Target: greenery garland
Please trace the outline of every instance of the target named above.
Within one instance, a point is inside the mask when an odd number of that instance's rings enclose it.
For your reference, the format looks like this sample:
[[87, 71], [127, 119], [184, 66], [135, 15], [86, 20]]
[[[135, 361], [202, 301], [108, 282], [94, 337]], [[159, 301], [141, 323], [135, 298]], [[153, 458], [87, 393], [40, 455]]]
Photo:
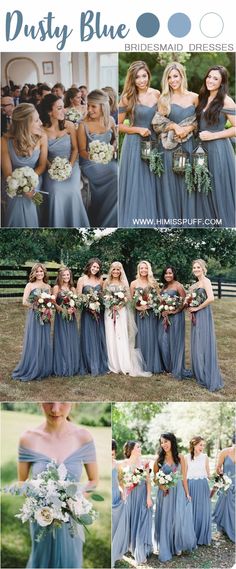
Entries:
[[165, 169], [164, 170], [163, 157], [163, 153], [161, 152], [156, 148], [155, 148], [150, 152], [149, 161], [149, 165], [150, 171], [157, 175], [158, 177], [162, 177], [161, 176]]
[[191, 194], [192, 190], [194, 189], [193, 182], [193, 173], [192, 166], [189, 160], [188, 160], [185, 165], [185, 172], [184, 177], [186, 186], [186, 190]]
[[196, 191], [205, 193], [207, 195], [209, 191], [212, 191], [213, 189], [211, 181], [211, 176], [212, 176], [208, 169], [208, 168], [205, 163], [203, 164], [198, 164], [194, 167], [193, 172], [193, 178], [195, 189]]

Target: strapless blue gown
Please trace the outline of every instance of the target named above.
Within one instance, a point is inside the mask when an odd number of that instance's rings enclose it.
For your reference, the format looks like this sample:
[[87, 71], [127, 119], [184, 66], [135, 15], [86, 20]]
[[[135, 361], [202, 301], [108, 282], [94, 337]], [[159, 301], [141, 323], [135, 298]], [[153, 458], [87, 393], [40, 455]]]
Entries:
[[138, 565], [146, 560], [146, 559], [151, 553], [153, 548], [152, 543], [152, 508], [147, 508], [146, 502], [147, 498], [147, 489], [145, 481], [142, 481], [139, 485], [134, 488], [129, 494], [127, 498], [127, 505], [129, 520], [129, 549]]
[[[79, 335], [76, 316], [75, 313], [70, 321], [63, 319], [61, 312], [56, 312], [54, 326], [53, 349], [53, 374], [59, 376], [68, 376], [77, 375], [79, 368]], [[60, 306], [63, 295], [63, 290], [57, 296], [56, 302]]]
[[[164, 366], [165, 371], [171, 373], [177, 380], [192, 378], [192, 374], [190, 370], [185, 369], [185, 320], [184, 311], [174, 314], [168, 316], [171, 323], [165, 331], [162, 317], [160, 321], [159, 332], [159, 342], [160, 352]], [[173, 289], [168, 289], [165, 291], [171, 296], [178, 295], [178, 291]]]
[[[159, 560], [162, 562], [170, 561], [174, 555], [181, 551], [192, 551], [196, 546], [196, 536], [194, 530], [192, 506], [191, 502], [187, 499], [183, 487], [182, 480], [179, 480], [175, 486], [169, 488], [169, 492], [166, 496], [160, 488], [157, 492], [157, 500], [155, 516], [155, 528], [154, 537], [159, 550]], [[163, 464], [162, 469], [167, 475], [173, 470], [174, 466]], [[180, 463], [177, 470], [181, 470]]]
[[[208, 151], [208, 166], [209, 170], [212, 175], [212, 181], [213, 189], [207, 196], [202, 193], [197, 194], [197, 217], [203, 220], [202, 225], [205, 225], [205, 219], [214, 219], [223, 220], [217, 227], [235, 227], [236, 219], [235, 197], [236, 193], [235, 166], [235, 156], [233, 147], [230, 139], [226, 138], [202, 142], [203, 147]], [[209, 125], [206, 120], [203, 111], [200, 123], [200, 131], [210, 131], [216, 133], [224, 130], [227, 119], [226, 114], [231, 115], [235, 115], [235, 111], [231, 109], [225, 109], [220, 113], [219, 122], [215, 125]]]
[[[47, 533], [39, 542], [36, 541], [37, 535], [40, 528], [37, 523], [31, 523], [30, 527], [32, 546], [30, 557], [27, 564], [27, 568], [34, 569], [76, 568], [81, 569], [83, 562], [83, 543], [78, 536], [71, 537], [69, 530], [69, 524], [65, 523], [62, 527], [55, 530], [55, 538], [51, 532]], [[96, 461], [96, 455], [94, 443], [91, 441], [69, 455], [63, 462], [67, 469], [70, 479], [79, 482], [82, 474], [83, 464], [91, 463]], [[32, 465], [32, 476], [35, 477], [40, 473], [45, 470], [52, 459], [45, 455], [24, 447], [19, 447], [19, 462], [30, 462]]]
[[[157, 191], [159, 191], [159, 178], [152, 173], [149, 168], [149, 164], [141, 158], [141, 141], [149, 139], [143, 138], [138, 134], [126, 134], [123, 141], [120, 159], [119, 176], [119, 214], [118, 223], [119, 227], [151, 227], [155, 226], [157, 215]], [[152, 139], [156, 137], [151, 125], [151, 122], [157, 109], [156, 105], [151, 107], [141, 104], [136, 104], [134, 111], [134, 126], [147, 127], [152, 133]], [[122, 113], [126, 111], [125, 107], [118, 109]]]
[[122, 500], [120, 494], [118, 478], [118, 472], [116, 467], [112, 469], [112, 567], [114, 567], [115, 562], [121, 559], [126, 552], [128, 551], [129, 547], [129, 519], [128, 514], [127, 503]]
[[[44, 187], [45, 191], [49, 192], [48, 200], [49, 204], [49, 218], [48, 223], [49, 227], [89, 227], [89, 223], [86, 211], [82, 200], [80, 170], [78, 160], [73, 165], [72, 173], [68, 180], [62, 181], [52, 180], [46, 171], [44, 178]], [[61, 137], [48, 140], [48, 160], [51, 161], [57, 156], [69, 159], [71, 154], [71, 137], [67, 133]]]
[[[216, 342], [212, 312], [211, 306], [207, 306], [199, 311], [194, 312], [196, 319], [196, 323], [191, 325], [191, 349], [192, 371], [199, 385], [206, 388], [210, 391], [215, 391], [220, 389], [224, 386], [224, 382], [220, 370], [218, 366]], [[199, 291], [204, 291], [204, 288], [198, 288]]]
[[[26, 197], [17, 196], [11, 199], [6, 194], [6, 219], [4, 225], [7, 227], [20, 227], [24, 228], [28, 227], [35, 228], [39, 227], [38, 214], [36, 205], [34, 204], [32, 200]], [[8, 148], [12, 165], [12, 169], [21, 168], [27, 166], [35, 169], [39, 159], [40, 149], [36, 147], [31, 156], [18, 156], [14, 148], [13, 139], [8, 139]], [[39, 178], [39, 183], [36, 190], [37, 192], [41, 188], [42, 178]], [[3, 190], [3, 197], [4, 195], [4, 188]]]
[[149, 371], [153, 373], [160, 373], [164, 371], [164, 368], [159, 348], [158, 338], [158, 334], [161, 323], [158, 318], [154, 313], [152, 309], [148, 309], [148, 314], [142, 317], [139, 314], [143, 314], [136, 309], [136, 323], [138, 331], [136, 338], [136, 347], [140, 349], [144, 362], [144, 370]]
[[[52, 360], [53, 356], [52, 352], [51, 331], [50, 323], [40, 324], [33, 309], [29, 309], [27, 317], [24, 338], [23, 349], [20, 361], [14, 370], [12, 374], [13, 379], [22, 381], [39, 380], [52, 374]], [[33, 289], [36, 291], [39, 289]]]
[[218, 531], [222, 531], [227, 534], [231, 541], [235, 542], [235, 476], [235, 472], [236, 466], [230, 456], [226, 456], [224, 461], [223, 470], [224, 474], [230, 477], [232, 481], [232, 483], [226, 493], [221, 491], [216, 504], [213, 514], [213, 520], [217, 525]]
[[[102, 311], [98, 320], [95, 319], [88, 310], [83, 309], [81, 317], [80, 330], [80, 356], [79, 375], [87, 375], [91, 374], [93, 376], [102, 375], [108, 373], [107, 351], [105, 338], [104, 317]], [[101, 286], [97, 284], [94, 288], [90, 285], [85, 285], [82, 290], [82, 293], [86, 294], [92, 288], [98, 291], [101, 291]]]
[[[157, 205], [158, 209], [158, 217], [161, 219], [170, 220], [170, 222], [166, 224], [160, 224], [159, 227], [173, 226], [173, 219], [182, 221], [181, 225], [188, 227], [193, 227], [188, 222], [183, 220], [190, 220], [196, 217], [196, 201], [194, 191], [191, 195], [187, 192], [185, 183], [184, 176], [174, 173], [172, 167], [173, 154], [178, 147], [173, 150], [166, 150], [161, 143], [160, 148], [163, 153], [164, 166], [165, 170], [160, 179], [161, 188], [157, 195], [158, 201]], [[171, 106], [171, 111], [168, 117], [168, 119], [178, 124], [183, 120], [195, 113], [195, 105], [190, 105], [185, 107], [172, 103]], [[193, 136], [185, 142], [182, 145], [184, 151], [191, 153], [193, 149], [194, 141]]]
[[[87, 159], [80, 157], [80, 164], [82, 172], [88, 179], [89, 181], [91, 193], [91, 204], [88, 212], [90, 223], [92, 227], [117, 227], [117, 213], [118, 173], [117, 162], [113, 159], [107, 164], [99, 164]], [[89, 133], [86, 123], [85, 125], [85, 131], [87, 142], [87, 149], [89, 152], [89, 143], [95, 140], [98, 140], [107, 144], [111, 143], [112, 135], [112, 131], [109, 130], [104, 133]]]

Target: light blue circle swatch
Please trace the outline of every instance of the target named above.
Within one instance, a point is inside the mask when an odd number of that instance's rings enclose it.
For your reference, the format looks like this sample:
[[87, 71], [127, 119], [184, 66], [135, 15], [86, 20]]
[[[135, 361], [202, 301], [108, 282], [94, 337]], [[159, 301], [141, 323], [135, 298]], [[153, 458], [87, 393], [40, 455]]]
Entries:
[[175, 37], [179, 37], [180, 38], [186, 36], [189, 32], [191, 28], [191, 21], [189, 17], [186, 14], [182, 13], [175, 13], [169, 18], [168, 23], [168, 29], [171, 34]]
[[156, 15], [155, 15], [151, 13], [142, 13], [138, 18], [136, 22], [136, 28], [139, 34], [144, 37], [149, 38], [155, 36], [158, 32], [160, 27], [160, 23], [159, 20]]

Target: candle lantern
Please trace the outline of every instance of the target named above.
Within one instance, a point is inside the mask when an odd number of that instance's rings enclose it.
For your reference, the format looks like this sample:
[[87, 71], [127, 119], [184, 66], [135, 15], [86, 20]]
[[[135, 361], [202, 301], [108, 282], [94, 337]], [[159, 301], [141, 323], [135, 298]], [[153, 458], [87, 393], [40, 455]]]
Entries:
[[172, 170], [177, 174], [184, 175], [185, 171], [186, 164], [189, 158], [189, 152], [183, 150], [182, 144], [173, 152], [172, 159]]
[[151, 140], [142, 140], [141, 143], [141, 158], [144, 160], [149, 160], [150, 158], [151, 152], [159, 146], [157, 141]]
[[207, 152], [203, 147], [201, 143], [199, 143], [196, 149], [192, 152], [193, 167], [194, 169], [197, 167], [202, 166], [208, 167], [208, 157]]

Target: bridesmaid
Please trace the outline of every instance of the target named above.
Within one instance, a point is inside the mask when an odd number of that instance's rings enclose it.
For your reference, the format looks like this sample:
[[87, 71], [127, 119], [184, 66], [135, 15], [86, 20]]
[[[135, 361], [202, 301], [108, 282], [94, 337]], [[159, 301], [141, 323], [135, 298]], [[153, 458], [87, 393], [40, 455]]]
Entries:
[[[161, 356], [164, 364], [165, 371], [172, 374], [178, 380], [190, 378], [192, 377], [191, 371], [185, 369], [185, 318], [182, 305], [174, 311], [166, 311], [161, 313], [162, 321], [161, 325], [159, 328], [159, 344]], [[180, 301], [184, 301], [186, 295], [182, 284], [178, 282], [175, 268], [170, 265], [164, 268], [161, 279], [164, 284], [161, 292], [161, 296], [167, 293], [172, 297], [177, 296]], [[171, 325], [165, 325], [166, 318], [170, 319]]]
[[203, 452], [204, 448], [204, 439], [200, 436], [193, 436], [190, 442], [190, 453], [185, 456], [187, 473], [187, 477], [189, 492], [192, 502], [194, 524], [194, 528], [198, 545], [211, 545], [211, 510], [210, 491], [208, 481], [210, 477], [209, 457]]
[[[55, 303], [56, 313], [54, 327], [53, 350], [53, 374], [59, 376], [72, 376], [78, 373], [79, 367], [79, 336], [77, 324], [75, 308], [64, 309], [62, 306], [63, 300], [69, 292], [75, 293], [75, 289], [73, 286], [73, 279], [71, 271], [68, 267], [63, 267], [59, 269], [56, 284], [53, 289], [53, 293], [56, 298], [56, 305]], [[69, 316], [70, 314], [70, 319], [66, 318], [65, 309]]]
[[[130, 440], [124, 444], [124, 453], [125, 459], [122, 463], [119, 468], [120, 483], [123, 488], [125, 498], [127, 502], [129, 521], [128, 536], [129, 534], [129, 550], [134, 558], [137, 565], [146, 563], [148, 557], [152, 552], [152, 509], [151, 486], [148, 461], [144, 459], [141, 454], [141, 446], [139, 442]], [[132, 474], [138, 468], [142, 470], [146, 473], [146, 479], [141, 480], [141, 482], [130, 490], [124, 487], [123, 478], [124, 470], [127, 466]]]
[[[95, 446], [91, 434], [87, 429], [78, 427], [75, 423], [70, 420], [71, 402], [43, 402], [42, 407], [44, 414], [44, 421], [34, 428], [30, 428], [24, 432], [19, 441], [19, 455], [18, 476], [21, 483], [28, 480], [30, 472], [33, 479], [46, 469], [53, 460], [59, 465], [64, 464], [72, 481], [79, 483], [84, 469], [86, 470], [84, 485], [84, 490], [92, 491], [98, 482], [98, 472]], [[31, 553], [26, 567], [35, 569], [44, 568], [83, 568], [83, 543], [81, 537], [70, 535], [70, 523], [64, 523], [62, 527], [46, 533], [41, 539], [37, 540], [40, 528], [39, 524], [35, 522], [31, 526], [31, 536], [32, 542]]]
[[63, 181], [52, 180], [47, 172], [45, 175], [44, 184], [45, 190], [49, 191], [49, 227], [88, 227], [89, 223], [81, 195], [81, 182], [79, 165], [77, 160], [78, 154], [76, 139], [75, 129], [71, 122], [64, 120], [64, 107], [62, 99], [53, 94], [49, 94], [44, 97], [40, 106], [41, 119], [48, 139], [48, 159], [50, 163], [56, 157], [67, 158], [72, 167], [72, 172], [69, 178]]
[[129, 530], [128, 521], [129, 523], [127, 504], [124, 500], [122, 490], [119, 484], [118, 469], [119, 467], [116, 458], [117, 444], [114, 438], [112, 440], [112, 567], [114, 567], [116, 561], [120, 560], [129, 548]]
[[[92, 376], [103, 375], [108, 372], [107, 352], [106, 345], [103, 313], [101, 312], [97, 319], [91, 310], [84, 308], [81, 315], [80, 332], [80, 356], [79, 375], [86, 375], [91, 374]], [[92, 258], [88, 262], [84, 270], [84, 274], [78, 279], [77, 288], [78, 294], [85, 294], [96, 291], [100, 294], [102, 291], [101, 264], [100, 260], [96, 258]]]
[[[41, 175], [46, 168], [47, 152], [47, 142], [46, 137], [41, 127], [42, 124], [37, 111], [34, 106], [28, 103], [21, 103], [13, 111], [11, 127], [9, 133], [3, 136], [1, 140], [2, 144], [2, 172], [5, 179], [13, 173], [14, 169], [27, 166], [33, 168], [36, 174]], [[32, 200], [34, 193], [40, 189], [41, 180], [33, 192], [29, 192], [23, 196], [17, 196], [11, 199], [2, 190], [2, 203], [6, 202], [6, 217], [4, 225], [8, 227], [39, 227], [37, 208]]]
[[48, 322], [41, 325], [37, 317], [36, 313], [28, 299], [31, 292], [43, 292], [51, 293], [51, 288], [48, 282], [48, 277], [46, 267], [39, 263], [33, 265], [29, 278], [29, 281], [24, 290], [23, 299], [23, 305], [29, 309], [26, 324], [22, 356], [20, 361], [14, 370], [12, 374], [13, 379], [22, 381], [39, 380], [52, 374], [52, 352], [50, 327], [50, 323]]
[[[108, 365], [111, 372], [127, 374], [131, 376], [137, 376], [141, 375], [148, 376], [152, 373], [143, 371], [143, 360], [142, 355], [138, 349], [135, 349], [135, 338], [137, 331], [133, 314], [127, 303], [117, 308], [116, 319], [109, 308], [105, 308], [105, 328], [108, 357]], [[129, 299], [129, 287], [123, 266], [120, 262], [114, 261], [109, 268], [108, 276], [103, 286], [105, 291], [117, 292], [121, 292]]]
[[154, 464], [154, 475], [161, 469], [168, 475], [172, 472], [177, 472], [183, 477], [176, 484], [168, 489], [162, 486], [159, 487], [157, 493], [157, 505], [155, 515], [155, 528], [154, 537], [159, 549], [159, 560], [162, 562], [171, 561], [173, 555], [181, 555], [183, 550], [192, 551], [196, 546], [196, 536], [194, 531], [193, 520], [192, 506], [187, 483], [185, 463], [183, 455], [179, 454], [176, 437], [173, 433], [168, 432], [161, 435], [160, 440], [160, 448], [159, 453]]
[[178, 62], [172, 62], [165, 68], [162, 79], [162, 90], [158, 104], [158, 111], [153, 120], [153, 127], [156, 132], [161, 135], [161, 150], [164, 155], [164, 172], [162, 175], [160, 183], [161, 187], [158, 193], [158, 217], [162, 219], [171, 219], [171, 225], [173, 219], [185, 220], [185, 224], [189, 225], [187, 220], [196, 217], [194, 192], [189, 196], [185, 185], [184, 176], [174, 173], [172, 168], [173, 158], [173, 152], [176, 150], [179, 143], [183, 143], [183, 150], [187, 152], [191, 153], [193, 149], [193, 133], [197, 126], [196, 121], [195, 109], [198, 102], [198, 98], [196, 94], [188, 90], [185, 68]]
[[[158, 330], [160, 326], [160, 322], [154, 313], [151, 306], [147, 305], [136, 305], [136, 323], [138, 330], [136, 340], [136, 345], [140, 350], [143, 356], [145, 364], [145, 369], [150, 371], [153, 373], [161, 373], [164, 369], [160, 354], [158, 343]], [[137, 267], [137, 271], [136, 280], [132, 281], [130, 286], [131, 298], [133, 297], [135, 293], [141, 291], [152, 292], [156, 295], [159, 294], [159, 287], [157, 282], [154, 278], [151, 266], [148, 261], [141, 261]]]
[[205, 261], [201, 259], [193, 260], [192, 267], [192, 271], [197, 280], [195, 284], [190, 287], [190, 292], [195, 291], [204, 294], [206, 298], [199, 306], [187, 308], [192, 316], [193, 312], [196, 318], [192, 319], [191, 332], [191, 349], [192, 371], [194, 376], [201, 387], [205, 387], [210, 391], [215, 391], [221, 389], [224, 384], [219, 367], [218, 368], [216, 342], [213, 318], [210, 303], [214, 301], [214, 294], [210, 280], [206, 276], [207, 269]]
[[150, 71], [147, 65], [144, 61], [135, 61], [129, 67], [119, 105], [119, 133], [125, 133], [120, 159], [119, 178], [119, 227], [149, 226], [149, 219], [155, 221], [157, 216], [157, 204], [156, 200], [157, 186], [157, 180], [154, 174], [150, 171], [148, 161], [141, 159], [141, 142], [150, 139], [155, 139], [155, 134], [152, 129], [151, 122], [156, 111], [160, 92], [150, 87], [151, 77]]
[[[236, 135], [236, 119], [235, 114], [236, 106], [233, 100], [227, 95], [228, 83], [228, 77], [227, 70], [222, 66], [213, 66], [207, 72], [199, 96], [199, 103], [196, 111], [200, 131], [199, 136], [204, 146], [208, 153], [208, 166], [213, 178], [212, 179], [213, 190], [206, 195], [197, 195], [197, 217], [206, 220], [204, 218], [222, 220], [218, 224], [224, 227], [235, 227], [236, 214], [235, 205], [235, 156], [233, 147], [230, 139]], [[225, 128], [225, 124], [228, 120], [231, 124], [230, 128]]]
[[[65, 116], [72, 110], [73, 110], [77, 111], [78, 115], [82, 119], [86, 113], [86, 106], [81, 103], [82, 99], [82, 95], [80, 90], [75, 87], [70, 87], [66, 92], [64, 98], [64, 106]], [[72, 120], [70, 119], [68, 118], [68, 120]]]
[[117, 203], [118, 179], [117, 162], [113, 159], [106, 164], [99, 163], [90, 159], [90, 155], [89, 146], [91, 142], [98, 141], [113, 145], [115, 152], [116, 148], [116, 129], [114, 120], [110, 115], [110, 109], [108, 94], [98, 89], [88, 93], [88, 112], [86, 118], [79, 124], [78, 133], [78, 143], [81, 169], [84, 176], [88, 177], [91, 193], [91, 204], [89, 212], [89, 217], [92, 227], [117, 227]]
[[230, 486], [226, 493], [222, 491], [219, 496], [213, 513], [213, 520], [217, 525], [218, 531], [226, 533], [231, 541], [235, 542], [235, 478], [236, 458], [235, 433], [232, 438], [232, 446], [224, 448], [219, 454], [217, 465], [217, 474], [221, 474], [222, 472], [228, 476], [232, 481]]

